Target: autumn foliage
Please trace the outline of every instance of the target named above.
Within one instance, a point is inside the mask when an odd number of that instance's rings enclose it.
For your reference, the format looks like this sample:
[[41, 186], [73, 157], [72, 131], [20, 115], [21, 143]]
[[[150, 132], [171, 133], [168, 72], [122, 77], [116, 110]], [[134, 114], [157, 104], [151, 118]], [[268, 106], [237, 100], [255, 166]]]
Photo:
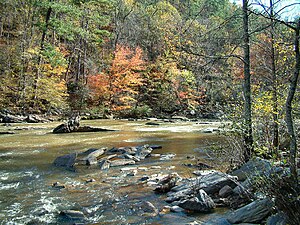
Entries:
[[131, 108], [135, 104], [137, 95], [139, 94], [139, 87], [143, 84], [143, 80], [141, 74], [144, 68], [144, 62], [142, 58], [143, 54], [141, 49], [138, 46], [135, 50], [131, 50], [128, 46], [122, 46], [118, 45], [114, 53], [114, 58], [112, 62], [111, 66], [108, 71], [97, 75], [93, 75], [89, 77], [88, 82], [89, 87], [91, 91], [91, 96], [92, 100], [95, 105], [105, 105], [111, 109], [109, 110], [118, 111]]

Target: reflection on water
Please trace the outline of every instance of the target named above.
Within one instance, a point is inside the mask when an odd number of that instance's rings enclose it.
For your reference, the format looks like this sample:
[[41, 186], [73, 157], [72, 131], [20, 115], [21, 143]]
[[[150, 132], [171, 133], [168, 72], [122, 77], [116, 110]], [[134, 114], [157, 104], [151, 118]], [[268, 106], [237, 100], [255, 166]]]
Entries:
[[[17, 134], [0, 136], [0, 224], [25, 224], [31, 222], [53, 224], [71, 224], [59, 216], [60, 211], [68, 209], [74, 209], [82, 211], [87, 217], [85, 221], [88, 224], [100, 224], [107, 223], [116, 224], [143, 223], [178, 224], [178, 217], [183, 223], [193, 221], [208, 215], [167, 214], [158, 218], [144, 217], [139, 213], [138, 205], [143, 199], [151, 202], [160, 209], [167, 204], [163, 201], [164, 195], [154, 195], [151, 187], [141, 184], [138, 180], [144, 175], [165, 173], [177, 171], [182, 177], [191, 175], [190, 171], [182, 165], [188, 155], [202, 156], [200, 152], [192, 150], [206, 148], [220, 137], [210, 134], [202, 134], [198, 131], [218, 124], [211, 124], [201, 125], [187, 122], [178, 124], [172, 124], [164, 123], [159, 126], [148, 126], [143, 122], [139, 122], [100, 120], [96, 121], [84, 121], [83, 124], [118, 130], [113, 132], [93, 133], [52, 134], [51, 130], [60, 123], [38, 124], [20, 124], [9, 127], [0, 126], [0, 131], [12, 130]], [[139, 171], [137, 176], [129, 177], [125, 173], [121, 173], [119, 168], [115, 168], [108, 171], [100, 171], [96, 168], [89, 169], [83, 168], [74, 172], [52, 166], [55, 157], [77, 151], [82, 151], [90, 148], [131, 146], [144, 144], [162, 145], [163, 149], [157, 149], [152, 152], [163, 154], [169, 153], [176, 154], [174, 158], [164, 161], [156, 157], [147, 158], [142, 164], [142, 166], [147, 168]], [[51, 186], [58, 181], [66, 185], [66, 189], [56, 189]], [[96, 181], [89, 184], [85, 181], [92, 178]], [[29, 126], [31, 129], [21, 129]], [[151, 169], [155, 165], [157, 169]]]

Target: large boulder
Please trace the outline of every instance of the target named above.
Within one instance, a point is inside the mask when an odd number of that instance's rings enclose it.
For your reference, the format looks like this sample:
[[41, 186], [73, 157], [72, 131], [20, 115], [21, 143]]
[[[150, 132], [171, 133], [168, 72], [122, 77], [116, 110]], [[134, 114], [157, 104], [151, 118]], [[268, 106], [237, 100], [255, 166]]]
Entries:
[[203, 190], [210, 195], [210, 194], [214, 194], [220, 190], [222, 188], [227, 185], [231, 187], [235, 187], [236, 186], [236, 182], [235, 177], [226, 174], [221, 172], [212, 170], [212, 171], [208, 172], [205, 174], [201, 175], [195, 179], [184, 183], [183, 185], [173, 188], [172, 191], [179, 191], [185, 189], [191, 188], [191, 187], [196, 190], [204, 189]]
[[230, 174], [233, 176], [237, 176], [239, 181], [241, 181], [245, 180], [250, 177], [257, 176], [269, 175], [270, 172], [272, 168], [271, 163], [267, 160], [262, 159], [258, 157], [254, 158], [249, 161], [240, 168], [231, 172]]
[[207, 194], [204, 190], [199, 190], [199, 194], [195, 197], [185, 200], [184, 200], [177, 205], [184, 209], [196, 212], [210, 212], [216, 207], [214, 202], [213, 201]]
[[55, 128], [54, 127], [53, 133], [68, 133], [73, 132], [77, 130], [80, 124], [80, 117], [79, 115], [75, 115], [75, 116], [70, 117], [66, 123], [61, 124]]
[[231, 223], [233, 224], [238, 223], [259, 223], [264, 219], [271, 213], [273, 205], [274, 205], [272, 201], [270, 199], [266, 198], [267, 199], [257, 200], [247, 205], [232, 212], [227, 216], [227, 220]]

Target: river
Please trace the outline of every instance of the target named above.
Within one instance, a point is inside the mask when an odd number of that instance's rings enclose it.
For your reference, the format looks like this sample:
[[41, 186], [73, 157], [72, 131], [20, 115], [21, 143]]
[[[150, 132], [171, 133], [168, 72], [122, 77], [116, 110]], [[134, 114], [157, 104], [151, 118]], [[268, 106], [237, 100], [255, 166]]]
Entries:
[[[167, 204], [164, 200], [165, 196], [153, 193], [153, 187], [137, 182], [139, 178], [144, 175], [176, 172], [183, 177], [192, 177], [192, 169], [183, 165], [191, 156], [200, 157], [205, 161], [202, 149], [207, 149], [222, 139], [217, 135], [204, 133], [200, 131], [208, 127], [217, 127], [219, 123], [198, 123], [194, 122], [162, 123], [158, 126], [145, 125], [146, 121], [108, 120], [93, 120], [91, 121], [82, 121], [82, 125], [87, 125], [116, 130], [111, 132], [87, 133], [57, 134], [51, 133], [52, 129], [57, 126], [59, 122], [40, 124], [14, 124], [10, 126], [1, 126], [0, 131], [12, 131], [16, 134], [0, 135], [0, 224], [75, 224], [58, 215], [60, 211], [70, 209], [80, 210], [87, 216], [84, 224], [184, 224], [194, 221], [203, 221], [215, 214], [206, 214], [168, 213], [153, 217], [142, 216], [136, 206], [142, 201], [149, 201], [160, 210]], [[117, 168], [112, 168], [107, 171], [87, 168], [78, 169], [76, 172], [56, 167], [52, 164], [56, 157], [76, 151], [80, 152], [90, 148], [132, 146], [145, 144], [161, 145], [162, 149], [153, 150], [153, 153], [162, 154], [172, 153], [177, 155], [169, 160], [162, 160], [158, 157], [150, 157], [136, 166], [145, 167], [134, 177], [128, 177]], [[54, 182], [59, 182], [65, 184], [67, 188], [59, 189], [51, 187]], [[95, 182], [87, 183], [87, 179], [94, 179]]]

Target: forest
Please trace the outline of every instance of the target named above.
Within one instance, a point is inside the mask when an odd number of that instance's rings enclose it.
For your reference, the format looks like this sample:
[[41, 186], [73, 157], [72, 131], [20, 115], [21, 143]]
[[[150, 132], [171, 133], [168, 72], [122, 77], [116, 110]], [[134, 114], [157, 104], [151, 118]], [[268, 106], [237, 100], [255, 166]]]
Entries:
[[[300, 102], [299, 85], [300, 53], [299, 49], [300, 35], [300, 3], [296, 1], [272, 0], [267, 1], [255, 0], [242, 0], [241, 4], [227, 0], [0, 0], [0, 112], [21, 115], [35, 114], [46, 115], [65, 115], [75, 112], [95, 118], [145, 118], [150, 117], [165, 118], [177, 116], [231, 121], [231, 129], [235, 135], [243, 140], [242, 162], [248, 162], [253, 155], [269, 159], [279, 159], [282, 152], [288, 154], [287, 161], [290, 170], [293, 188], [299, 190], [299, 136]], [[299, 191], [296, 201], [290, 201], [299, 208]], [[288, 16], [282, 12], [293, 11], [298, 12]]]

